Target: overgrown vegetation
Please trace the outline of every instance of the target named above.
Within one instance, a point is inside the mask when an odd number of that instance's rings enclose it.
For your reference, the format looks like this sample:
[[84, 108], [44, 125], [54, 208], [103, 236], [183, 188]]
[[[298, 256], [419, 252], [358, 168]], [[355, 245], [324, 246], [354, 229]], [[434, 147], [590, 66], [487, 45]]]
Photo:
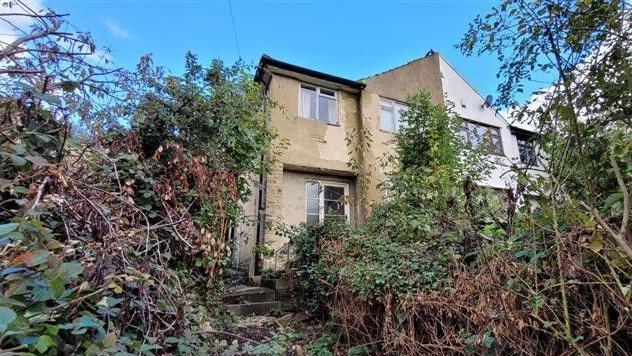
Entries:
[[377, 354], [627, 354], [632, 347], [630, 224], [630, 183], [632, 179], [632, 127], [629, 118], [631, 44], [629, 4], [618, 1], [534, 1], [506, 0], [488, 15], [476, 19], [459, 47], [466, 53], [495, 53], [502, 64], [499, 76], [504, 78], [499, 105], [511, 105], [515, 96], [533, 76], [555, 77], [551, 87], [518, 112], [522, 120], [537, 124], [541, 155], [539, 163], [546, 175], [527, 174], [526, 167], [515, 167], [520, 182], [516, 189], [503, 194], [489, 193], [474, 185], [468, 175], [479, 171], [462, 165], [468, 155], [455, 139], [458, 129], [444, 108], [431, 106], [423, 96], [413, 96], [398, 141], [394, 172], [383, 186], [391, 199], [377, 206], [366, 224], [356, 229], [327, 225], [302, 228], [293, 240], [300, 255], [304, 302], [312, 311], [337, 323], [340, 342], [332, 347], [337, 350], [364, 347]]
[[[268, 127], [269, 103], [242, 62], [230, 67], [216, 60], [205, 67], [187, 53], [185, 74], [170, 75], [143, 56], [134, 73], [108, 67], [107, 56], [94, 57], [96, 46], [89, 35], [71, 31], [64, 15], [32, 12], [22, 1], [3, 2], [21, 14], [1, 16], [29, 16], [34, 24], [0, 50], [0, 349], [0, 354], [208, 354], [305, 352], [318, 355], [341, 354], [627, 354], [632, 347], [632, 244], [630, 231], [632, 159], [630, 10], [626, 1], [586, 0], [505, 0], [488, 15], [475, 19], [459, 47], [465, 54], [494, 53], [502, 63], [499, 105], [509, 106], [534, 76], [554, 77], [549, 88], [518, 112], [521, 119], [537, 124], [543, 176], [526, 174], [529, 167], [514, 167], [520, 180], [515, 190], [499, 193], [477, 187], [475, 181], [487, 173], [483, 147], [474, 152], [459, 139], [460, 120], [422, 93], [412, 95], [390, 164], [393, 169], [381, 186], [388, 199], [375, 207], [366, 224], [353, 228], [339, 221], [291, 228], [293, 248], [300, 258], [297, 273], [302, 305], [329, 325], [323, 331], [281, 319], [245, 329], [216, 304], [223, 270], [233, 252], [229, 228], [241, 219], [240, 204], [248, 194], [248, 176], [267, 172], [274, 132]], [[370, 132], [360, 132], [356, 142], [349, 137], [350, 150], [362, 150], [370, 141]], [[350, 163], [358, 172], [369, 171], [361, 160]]]
[[[34, 20], [33, 28], [21, 28], [28, 33], [1, 49], [2, 81], [0, 140], [0, 341], [3, 355], [22, 352], [62, 354], [214, 353], [213, 343], [208, 341], [214, 331], [225, 327], [226, 314], [215, 303], [223, 268], [229, 260], [232, 246], [227, 229], [240, 219], [239, 202], [249, 193], [245, 176], [266, 171], [268, 162], [261, 160], [275, 134], [267, 126], [269, 101], [263, 97], [245, 65], [224, 66], [219, 60], [204, 68], [191, 53], [187, 55], [184, 75], [168, 75], [145, 56], [134, 73], [104, 68], [87, 58], [96, 48], [89, 35], [60, 33], [58, 28], [68, 28], [64, 17], [52, 12], [37, 14], [20, 2], [14, 2], [11, 7]], [[84, 136], [77, 135], [72, 126], [80, 128]]]

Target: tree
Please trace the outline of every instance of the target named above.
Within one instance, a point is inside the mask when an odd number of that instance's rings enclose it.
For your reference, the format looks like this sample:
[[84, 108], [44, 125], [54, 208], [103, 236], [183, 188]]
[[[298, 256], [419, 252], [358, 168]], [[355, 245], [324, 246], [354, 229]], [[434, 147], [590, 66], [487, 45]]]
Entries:
[[[593, 235], [586, 238], [597, 258], [593, 261], [589, 252], [586, 256], [591, 273], [587, 279], [617, 285], [621, 289], [603, 293], [610, 297], [602, 313], [616, 313], [619, 298], [629, 299], [629, 286], [625, 287], [632, 269], [632, 246], [630, 231], [630, 183], [632, 179], [632, 120], [632, 61], [632, 14], [629, 1], [613, 0], [505, 0], [488, 14], [473, 21], [458, 47], [467, 55], [487, 53], [496, 55], [501, 64], [498, 75], [501, 79], [499, 105], [517, 109], [516, 94], [522, 93], [531, 80], [548, 79], [548, 86], [529, 102], [516, 110], [518, 119], [534, 123], [540, 129], [538, 142], [545, 154], [546, 179], [527, 179], [526, 184], [540, 195], [542, 223], [554, 236], [560, 295], [562, 300], [562, 326], [559, 334], [581, 354], [585, 351], [573, 334], [584, 321], [569, 312], [574, 301], [568, 298], [570, 287], [565, 268], [568, 263], [568, 247], [577, 232]], [[603, 349], [610, 354], [615, 346], [622, 350], [626, 347], [614, 341], [609, 322], [602, 326], [607, 332]], [[607, 242], [606, 235], [612, 239], [614, 246]]]
[[[475, 18], [459, 47], [467, 54], [479, 53], [496, 53], [501, 64], [498, 76], [504, 80], [500, 87], [499, 105], [515, 106], [514, 94], [522, 92], [525, 84], [536, 76], [553, 78], [548, 88], [536, 97], [535, 102], [522, 108], [519, 116], [525, 120], [533, 120], [540, 128], [543, 138], [540, 143], [547, 153], [550, 173], [554, 180], [552, 187], [554, 194], [567, 194], [575, 197], [610, 235], [632, 261], [629, 227], [631, 203], [628, 185], [632, 178], [628, 168], [630, 164], [628, 156], [632, 126], [632, 34], [630, 5], [625, 1], [513, 0], [504, 2], [487, 16]], [[608, 221], [601, 215], [606, 210], [615, 217], [615, 221]]]
[[[262, 159], [275, 133], [267, 126], [269, 103], [242, 62], [230, 67], [216, 60], [204, 68], [192, 54], [187, 55], [187, 72], [181, 75], [165, 75], [164, 69], [154, 66], [149, 55], [142, 58], [134, 74], [94, 63], [95, 46], [90, 36], [73, 29], [64, 15], [48, 10], [41, 12], [30, 9], [25, 2], [17, 1], [5, 6], [16, 11], [0, 14], [0, 19], [15, 26], [16, 36], [0, 48], [0, 292], [0, 348], [8, 354], [21, 353], [60, 354], [83, 353], [92, 354], [165, 352], [216, 354], [207, 332], [222, 322], [215, 317], [217, 292], [221, 291], [222, 268], [229, 262], [233, 247], [229, 228], [242, 217], [239, 203], [248, 193], [247, 175], [266, 171], [267, 161]], [[33, 19], [33, 27], [11, 20], [17, 16]]]

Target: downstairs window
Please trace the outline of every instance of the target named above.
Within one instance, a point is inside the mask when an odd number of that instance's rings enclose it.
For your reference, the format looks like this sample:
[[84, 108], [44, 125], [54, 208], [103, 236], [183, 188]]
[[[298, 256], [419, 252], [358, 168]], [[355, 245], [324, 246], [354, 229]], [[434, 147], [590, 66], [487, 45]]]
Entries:
[[320, 223], [328, 219], [338, 218], [349, 222], [349, 208], [345, 198], [348, 194], [348, 184], [341, 183], [314, 181], [306, 182], [306, 223], [310, 224], [315, 223]]

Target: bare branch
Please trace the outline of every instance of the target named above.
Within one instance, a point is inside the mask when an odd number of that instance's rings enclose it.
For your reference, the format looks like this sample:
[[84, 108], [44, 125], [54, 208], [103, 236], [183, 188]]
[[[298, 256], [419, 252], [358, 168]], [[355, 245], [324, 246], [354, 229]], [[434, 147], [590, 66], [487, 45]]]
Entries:
[[13, 55], [16, 48], [23, 44], [36, 39], [45, 37], [55, 33], [59, 29], [60, 23], [56, 23], [53, 28], [48, 28], [44, 30], [35, 32], [17, 39], [6, 47], [0, 53], [0, 60], [8, 56]]
[[623, 196], [623, 213], [622, 222], [620, 228], [620, 232], [622, 236], [626, 236], [626, 233], [629, 220], [630, 206], [630, 194], [625, 183], [622, 173], [619, 166], [614, 157], [610, 154], [610, 163], [612, 167], [617, 180], [619, 186]]

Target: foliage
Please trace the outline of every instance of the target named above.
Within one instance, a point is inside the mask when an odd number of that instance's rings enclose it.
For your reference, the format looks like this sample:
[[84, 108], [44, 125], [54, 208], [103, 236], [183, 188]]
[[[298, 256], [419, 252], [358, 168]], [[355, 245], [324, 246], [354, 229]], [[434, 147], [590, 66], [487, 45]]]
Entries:
[[[631, 98], [630, 63], [632, 55], [630, 19], [632, 14], [628, 1], [543, 1], [505, 1], [489, 14], [474, 21], [460, 46], [466, 53], [496, 53], [502, 64], [498, 75], [505, 79], [501, 87], [501, 104], [508, 104], [512, 93], [521, 91], [524, 83], [543, 73], [552, 78], [550, 85], [529, 104], [520, 108], [518, 118], [524, 121], [530, 118], [539, 124], [541, 138], [538, 142], [548, 159], [545, 165], [547, 178], [527, 181], [527, 188], [541, 195], [542, 212], [535, 221], [550, 228], [549, 236], [555, 241], [553, 248], [558, 271], [556, 288], [562, 306], [553, 314], [560, 323], [553, 323], [555, 335], [581, 354], [588, 345], [596, 345], [606, 353], [617, 353], [629, 348], [623, 336], [630, 327], [624, 311], [629, 302], [630, 268], [632, 264], [632, 242], [630, 238], [630, 149], [631, 125], [628, 114], [632, 105]], [[593, 286], [590, 291], [591, 298], [582, 305], [600, 305], [591, 312], [592, 320], [588, 321], [573, 313], [578, 307], [574, 291], [578, 277], [565, 275], [564, 268], [568, 261], [567, 245], [577, 241], [577, 235], [592, 251], [581, 253], [582, 267], [589, 270], [580, 282]], [[604, 330], [600, 338], [584, 333], [584, 328]]]
[[396, 168], [383, 186], [389, 199], [376, 207], [366, 224], [352, 230], [333, 227], [304, 227], [294, 239], [303, 263], [300, 269], [312, 282], [303, 297], [311, 310], [331, 318], [339, 327], [340, 347], [371, 344], [378, 353], [411, 354], [478, 354], [533, 353], [624, 354], [630, 349], [632, 269], [630, 222], [631, 143], [630, 106], [630, 12], [625, 1], [530, 1], [508, 0], [474, 21], [460, 46], [465, 53], [495, 53], [501, 62], [501, 105], [513, 105], [514, 94], [522, 92], [525, 82], [538, 75], [553, 77], [550, 87], [518, 111], [518, 119], [537, 124], [542, 173], [536, 174], [527, 167], [513, 167], [518, 176], [517, 188], [500, 194], [483, 190], [468, 179], [464, 156], [475, 163], [482, 158], [478, 152], [466, 153], [451, 137], [457, 138], [457, 125], [450, 125], [450, 115], [413, 97], [408, 124], [399, 135], [397, 154], [391, 160]]
[[[187, 70], [182, 76], [164, 76], [164, 70], [152, 66], [151, 57], [143, 57], [136, 73], [109, 70], [86, 62], [83, 58], [95, 50], [90, 38], [82, 35], [59, 34], [56, 30], [65, 23], [64, 17], [53, 12], [31, 15], [38, 21], [31, 34], [4, 48], [0, 61], [15, 60], [20, 70], [2, 71], [0, 139], [0, 337], [2, 351], [56, 354], [94, 354], [213, 353], [210, 330], [229, 327], [231, 323], [215, 302], [222, 285], [220, 277], [233, 249], [228, 228], [240, 218], [239, 202], [249, 193], [245, 176], [266, 171], [268, 163], [263, 159], [275, 134], [266, 126], [270, 102], [264, 98], [243, 63], [228, 67], [215, 60], [208, 69], [197, 63], [193, 55], [187, 54]], [[59, 36], [76, 37], [89, 44], [87, 54], [76, 52], [78, 44], [57, 45], [58, 56], [47, 54]], [[111, 82], [95, 78], [99, 73], [116, 73]], [[30, 51], [35, 60], [25, 62], [18, 52]], [[73, 122], [84, 132], [92, 132], [82, 136], [72, 131]]]
[[[393, 200], [406, 204], [410, 208], [424, 208], [435, 210], [451, 207], [463, 200], [461, 183], [485, 174], [487, 168], [479, 158], [483, 152], [468, 149], [459, 137], [461, 120], [441, 105], [432, 105], [429, 94], [423, 92], [418, 92], [408, 97], [408, 109], [401, 114], [402, 128], [396, 137], [396, 153], [387, 160], [394, 164], [394, 168], [386, 181], [382, 184], [385, 191]], [[424, 189], [411, 189], [411, 187], [424, 187]]]
[[[398, 146], [396, 153], [390, 160], [394, 168], [382, 186], [387, 196], [386, 201], [377, 205], [366, 223], [356, 228], [335, 221], [297, 227], [292, 238], [293, 247], [300, 259], [298, 273], [304, 306], [315, 315], [333, 318], [341, 327], [340, 332], [350, 344], [349, 352], [356, 354], [368, 353], [366, 344], [374, 344], [392, 312], [400, 304], [409, 302], [422, 293], [450, 294], [456, 288], [454, 268], [459, 265], [476, 263], [470, 250], [474, 242], [482, 246], [486, 244], [482, 231], [492, 231], [495, 224], [472, 212], [474, 208], [481, 210], [488, 199], [486, 192], [474, 189], [470, 178], [487, 168], [480, 158], [482, 151], [473, 151], [462, 145], [459, 136], [460, 120], [449, 113], [445, 107], [431, 104], [427, 94], [419, 93], [408, 98], [409, 109], [402, 115], [404, 124], [396, 139]], [[408, 320], [407, 313], [400, 311], [398, 326]]]

